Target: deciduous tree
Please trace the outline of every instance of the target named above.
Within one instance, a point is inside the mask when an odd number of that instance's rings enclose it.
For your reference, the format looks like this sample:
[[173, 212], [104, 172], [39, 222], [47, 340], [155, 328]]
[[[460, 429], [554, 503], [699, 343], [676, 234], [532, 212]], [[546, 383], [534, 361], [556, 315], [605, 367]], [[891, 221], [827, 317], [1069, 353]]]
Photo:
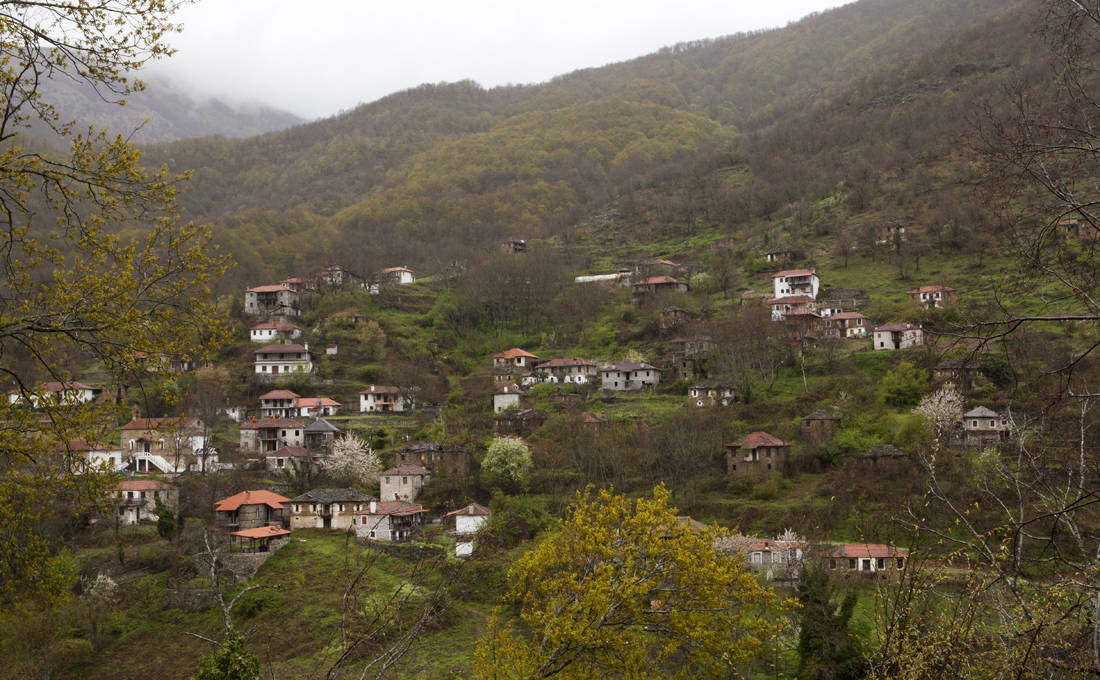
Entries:
[[779, 627], [775, 594], [746, 570], [740, 557], [720, 554], [714, 544], [726, 532], [714, 527], [697, 529], [677, 517], [666, 489], [658, 486], [651, 497], [632, 500], [605, 490], [597, 492], [590, 488], [579, 494], [558, 529], [511, 567], [504, 603], [518, 607], [518, 621], [506, 621], [498, 609], [476, 651], [475, 670], [481, 678], [567, 678], [731, 677]]

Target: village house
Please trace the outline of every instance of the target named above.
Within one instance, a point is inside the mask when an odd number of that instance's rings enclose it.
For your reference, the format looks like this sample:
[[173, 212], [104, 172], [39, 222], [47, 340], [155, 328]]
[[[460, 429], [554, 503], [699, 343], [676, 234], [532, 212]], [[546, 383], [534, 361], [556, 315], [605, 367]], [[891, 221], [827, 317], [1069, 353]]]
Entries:
[[899, 221], [884, 223], [878, 229], [875, 242], [875, 245], [890, 245], [906, 241], [906, 226], [905, 222]]
[[350, 274], [339, 265], [335, 264], [318, 270], [311, 278], [316, 282], [318, 289], [338, 289], [343, 287]]
[[250, 340], [254, 343], [269, 344], [294, 340], [300, 337], [302, 332], [300, 327], [292, 323], [281, 321], [269, 321], [250, 327]]
[[874, 329], [873, 336], [873, 349], [877, 351], [906, 349], [923, 344], [923, 334], [920, 326], [907, 323], [889, 323]]
[[379, 283], [383, 285], [391, 284], [394, 285], [404, 285], [414, 283], [416, 279], [415, 272], [404, 266], [399, 267], [393, 267], [382, 269], [379, 274]]
[[818, 409], [801, 418], [801, 435], [814, 445], [820, 445], [829, 439], [833, 430], [839, 425], [840, 419], [835, 415], [823, 409]]
[[297, 415], [296, 402], [301, 396], [291, 390], [277, 389], [262, 394], [259, 398], [261, 407], [260, 414], [262, 418], [290, 418]]
[[133, 525], [143, 522], [154, 522], [158, 519], [154, 513], [158, 501], [166, 508], [174, 512], [179, 508], [179, 491], [175, 486], [160, 481], [144, 480], [124, 480], [117, 483], [117, 499], [116, 512], [119, 525]]
[[647, 297], [654, 296], [660, 293], [675, 292], [687, 292], [689, 288], [688, 284], [680, 281], [670, 276], [652, 276], [633, 283], [632, 288], [632, 295], [635, 302], [638, 302]]
[[727, 406], [740, 400], [740, 390], [731, 383], [720, 380], [711, 380], [693, 384], [688, 391], [687, 405], [695, 407], [719, 406]]
[[489, 518], [490, 512], [489, 508], [476, 503], [471, 503], [463, 508], [449, 512], [444, 515], [444, 522], [454, 518], [455, 526], [454, 531], [456, 542], [455, 554], [457, 558], [472, 555], [474, 548], [474, 536]]
[[369, 389], [360, 392], [360, 412], [369, 413], [404, 413], [412, 410], [414, 406], [410, 390], [403, 390], [395, 386], [371, 385]]
[[714, 348], [715, 344], [709, 336], [695, 336], [690, 338], [677, 337], [668, 341], [669, 351], [667, 361], [678, 378], [687, 379], [694, 379], [702, 370], [701, 358]]
[[299, 293], [281, 284], [267, 285], [246, 289], [244, 297], [244, 313], [254, 316], [281, 317], [296, 317], [301, 315]]
[[327, 397], [298, 397], [294, 404], [294, 416], [316, 418], [334, 416], [338, 414], [342, 405], [339, 402]]
[[121, 447], [128, 459], [127, 467], [137, 473], [160, 472], [166, 474], [176, 474], [187, 471], [206, 472], [219, 470], [218, 451], [211, 446], [207, 428], [200, 419], [191, 417], [166, 417], [162, 418], [135, 418], [121, 427]]
[[242, 452], [255, 452], [263, 454], [269, 453], [283, 447], [303, 447], [305, 440], [304, 431], [307, 423], [299, 419], [277, 418], [248, 419], [239, 426], [239, 445]]
[[418, 465], [402, 464], [386, 470], [381, 473], [380, 488], [380, 498], [384, 501], [398, 500], [409, 501], [414, 501], [425, 484], [429, 481], [431, 474], [429, 470]]
[[821, 335], [830, 337], [851, 338], [867, 338], [869, 319], [860, 313], [856, 312], [838, 312], [823, 318], [821, 325]]
[[979, 406], [963, 414], [962, 418], [964, 435], [963, 440], [966, 445], [973, 446], [988, 446], [995, 445], [1008, 440], [1012, 431], [1007, 416], [1001, 415], [983, 406]]
[[907, 558], [907, 552], [885, 544], [841, 544], [828, 547], [823, 551], [827, 566], [831, 573], [843, 576], [856, 575], [870, 578], [897, 577], [904, 568]]
[[907, 291], [909, 302], [923, 308], [932, 309], [943, 308], [954, 304], [955, 298], [955, 291], [953, 288], [938, 284], [918, 287]]
[[536, 409], [509, 409], [497, 414], [494, 418], [493, 429], [495, 434], [523, 437], [531, 436], [546, 421], [547, 415], [544, 411]]
[[1096, 241], [1100, 232], [1097, 227], [1089, 222], [1083, 222], [1078, 219], [1066, 219], [1059, 221], [1057, 226], [1059, 235], [1065, 239], [1072, 238], [1085, 243], [1090, 243]]
[[806, 307], [797, 307], [785, 313], [783, 321], [786, 327], [787, 334], [792, 340], [801, 343], [815, 341], [822, 322], [821, 316], [814, 311]]
[[539, 357], [520, 348], [513, 348], [493, 355], [493, 366], [498, 380], [504, 380], [513, 375], [528, 372], [533, 366]]
[[770, 263], [779, 263], [786, 262], [792, 259], [792, 251], [789, 249], [774, 249], [764, 253], [764, 259]]
[[796, 581], [800, 576], [807, 543], [795, 537], [788, 538], [781, 537], [774, 539], [751, 539], [744, 547], [742, 551], [745, 556], [746, 565], [755, 572], [762, 573], [767, 580]]
[[766, 477], [779, 471], [787, 457], [790, 447], [788, 443], [766, 432], [756, 431], [732, 442], [726, 444], [727, 473], [731, 476], [744, 477]]
[[680, 275], [684, 273], [685, 269], [682, 265], [667, 259], [658, 258], [636, 263], [633, 268], [633, 274], [636, 279], [641, 279], [663, 275]]
[[322, 418], [316, 418], [303, 429], [303, 442], [305, 447], [317, 451], [331, 453], [335, 438], [344, 433], [340, 428]]
[[277, 344], [269, 345], [254, 351], [255, 359], [254, 364], [256, 377], [269, 379], [284, 375], [295, 373], [312, 373], [314, 369], [312, 355], [307, 344], [303, 345], [293, 344]]
[[72, 406], [90, 403], [103, 393], [103, 388], [95, 386], [90, 386], [77, 381], [49, 381], [41, 383], [33, 392], [28, 394], [18, 391], [11, 392], [8, 396], [9, 404], [18, 404], [29, 403], [31, 407], [36, 408], [47, 406]]
[[799, 296], [807, 296], [816, 301], [820, 285], [819, 279], [813, 270], [799, 269], [797, 270], [786, 270], [778, 272], [772, 275], [774, 292], [773, 297], [777, 299], [786, 297]]
[[980, 373], [981, 361], [977, 359], [961, 358], [943, 360], [933, 368], [933, 376], [935, 380], [943, 382], [950, 382], [961, 389], [975, 389]]
[[686, 309], [675, 306], [667, 306], [660, 311], [658, 321], [658, 326], [661, 331], [668, 331], [679, 327], [691, 320], [697, 315]]
[[603, 366], [600, 370], [602, 389], [613, 391], [636, 391], [655, 387], [660, 381], [662, 370], [645, 362], [620, 362]]
[[100, 442], [92, 442], [82, 439], [74, 439], [57, 447], [58, 453], [71, 455], [73, 459], [73, 464], [70, 469], [73, 474], [81, 474], [91, 471], [99, 471], [118, 472], [124, 469], [124, 453], [120, 448]]
[[289, 519], [287, 504], [291, 499], [267, 490], [252, 490], [241, 492], [217, 502], [215, 508], [219, 526], [228, 531], [236, 531], [268, 526], [287, 527]]
[[580, 417], [580, 424], [585, 428], [594, 432], [598, 432], [602, 430], [608, 422], [606, 418], [599, 414], [588, 411], [584, 411]]
[[769, 302], [771, 309], [771, 317], [773, 321], [781, 321], [785, 319], [786, 315], [794, 311], [803, 310], [808, 310], [812, 311], [816, 310], [816, 304], [815, 299], [807, 295], [797, 295], [777, 298]]
[[579, 358], [559, 358], [539, 363], [535, 369], [536, 374], [541, 382], [576, 384], [585, 384], [591, 382], [597, 378], [599, 373], [598, 363]]
[[355, 531], [357, 539], [364, 539], [397, 542], [409, 540], [417, 531], [423, 520], [423, 515], [428, 511], [421, 506], [407, 501], [372, 501], [368, 503], [366, 511], [356, 515]]
[[317, 528], [347, 530], [355, 528], [356, 516], [367, 511], [371, 502], [376, 501], [372, 496], [356, 490], [345, 488], [323, 488], [311, 490], [289, 501], [290, 513], [290, 529]]
[[230, 540], [231, 550], [246, 553], [255, 553], [272, 552], [277, 550], [289, 540], [290, 531], [278, 526], [262, 526], [253, 528], [227, 532]]
[[279, 282], [282, 286], [291, 290], [296, 293], [304, 292], [307, 286], [305, 280], [300, 277], [291, 277]]
[[323, 459], [321, 454], [304, 447], [284, 446], [261, 456], [264, 468], [272, 472], [281, 472], [285, 470], [303, 470], [310, 469], [315, 472], [321, 470]]
[[395, 462], [398, 466], [405, 465], [420, 466], [427, 469], [431, 475], [467, 476], [470, 472], [472, 457], [468, 449], [453, 444], [436, 441], [416, 441], [409, 444], [395, 453]]
[[499, 387], [493, 394], [493, 407], [494, 413], [499, 413], [510, 408], [520, 409], [522, 390], [517, 384], [510, 384]]

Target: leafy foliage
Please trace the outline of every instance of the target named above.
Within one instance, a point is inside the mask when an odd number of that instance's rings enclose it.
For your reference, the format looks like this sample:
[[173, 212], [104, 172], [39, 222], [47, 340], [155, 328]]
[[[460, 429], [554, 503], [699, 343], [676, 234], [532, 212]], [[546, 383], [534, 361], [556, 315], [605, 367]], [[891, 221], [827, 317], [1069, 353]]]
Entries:
[[714, 541], [724, 533], [716, 528], [696, 529], [678, 519], [664, 487], [654, 488], [652, 497], [634, 501], [606, 490], [596, 492], [590, 487], [578, 496], [557, 530], [516, 562], [509, 572], [510, 588], [503, 601], [519, 608], [519, 622], [507, 622], [501, 610], [495, 613], [477, 651], [476, 670], [481, 678], [588, 677], [611, 675], [624, 678], [673, 677], [726, 677], [755, 653], [761, 641], [776, 633], [780, 625], [768, 617], [779, 610], [773, 591], [758, 584], [739, 559], [717, 553]]
[[514, 437], [497, 437], [491, 442], [481, 463], [482, 469], [493, 481], [513, 487], [519, 487], [524, 484], [532, 464], [530, 449], [522, 440]]
[[259, 661], [256, 656], [248, 652], [244, 646], [244, 641], [240, 634], [230, 630], [222, 644], [215, 653], [201, 661], [197, 672], [192, 676], [192, 680], [257, 680], [261, 677]]

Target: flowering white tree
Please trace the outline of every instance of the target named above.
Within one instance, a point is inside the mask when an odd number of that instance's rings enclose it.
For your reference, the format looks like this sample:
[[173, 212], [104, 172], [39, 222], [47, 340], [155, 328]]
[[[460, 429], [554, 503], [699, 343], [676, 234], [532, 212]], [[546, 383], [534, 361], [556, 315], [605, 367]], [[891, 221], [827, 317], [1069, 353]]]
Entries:
[[496, 437], [490, 444], [481, 465], [483, 471], [505, 483], [513, 485], [522, 485], [526, 478], [528, 470], [532, 467], [532, 460], [529, 448], [521, 439], [513, 437]]
[[935, 391], [922, 398], [918, 406], [914, 409], [914, 413], [923, 416], [933, 427], [938, 440], [943, 434], [960, 421], [964, 408], [964, 402], [953, 384], [948, 382]]
[[324, 470], [335, 478], [366, 486], [371, 486], [378, 483], [380, 477], [381, 465], [377, 455], [368, 442], [351, 431], [334, 442], [331, 454], [325, 458]]

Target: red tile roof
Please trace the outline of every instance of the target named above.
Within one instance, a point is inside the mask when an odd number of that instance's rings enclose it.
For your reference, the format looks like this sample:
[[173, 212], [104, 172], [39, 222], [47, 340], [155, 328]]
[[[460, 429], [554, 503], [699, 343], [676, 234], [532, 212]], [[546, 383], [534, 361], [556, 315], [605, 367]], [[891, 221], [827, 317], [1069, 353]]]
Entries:
[[244, 491], [217, 502], [214, 508], [218, 511], [234, 511], [242, 506], [264, 504], [274, 509], [283, 509], [282, 503], [290, 502], [290, 499], [270, 491], [264, 490], [254, 490], [252, 491]]
[[854, 319], [867, 318], [867, 317], [857, 312], [843, 312], [835, 314], [830, 318], [837, 319]]
[[375, 507], [373, 512], [369, 511], [370, 506], [368, 506], [368, 511], [360, 514], [387, 515], [404, 516], [427, 512], [422, 506], [404, 501], [381, 501], [371, 504]]
[[524, 357], [537, 359], [538, 356], [519, 348], [513, 348], [493, 355], [493, 358], [498, 359], [511, 359], [519, 357]]
[[751, 551], [767, 551], [786, 550], [792, 548], [806, 548], [806, 543], [802, 541], [784, 541], [768, 539], [759, 539], [750, 543], [748, 549]]
[[192, 417], [164, 417], [160, 418], [136, 418], [121, 427], [122, 431], [133, 430], [170, 430], [188, 428], [195, 426], [199, 423], [199, 419]]
[[561, 368], [579, 366], [599, 366], [596, 362], [578, 358], [558, 358], [539, 363], [536, 369], [551, 368]]
[[486, 516], [490, 514], [490, 509], [477, 503], [472, 503], [460, 509], [446, 513], [443, 518], [446, 518], [457, 515], [476, 516]]
[[397, 394], [401, 392], [400, 388], [393, 386], [377, 385], [372, 385], [369, 389], [361, 391], [360, 394]]
[[675, 278], [668, 276], [653, 276], [645, 279], [634, 284], [635, 287], [650, 285], [676, 285], [681, 283]]
[[923, 286], [908, 290], [908, 294], [917, 294], [931, 292], [954, 292], [954, 288], [938, 284], [933, 285]]
[[754, 449], [763, 446], [788, 446], [788, 443], [768, 433], [761, 431], [756, 431], [730, 443], [729, 445], [744, 448]]
[[102, 388], [95, 387], [86, 385], [76, 381], [65, 381], [61, 382], [53, 381], [48, 382], [44, 382], [40, 385], [41, 389], [50, 392], [59, 392], [67, 390], [83, 390], [102, 391]]
[[601, 415], [586, 411], [582, 413], [582, 422], [587, 423], [593, 424], [597, 424], [606, 423], [607, 419], [602, 416]]
[[63, 451], [67, 449], [74, 452], [101, 451], [105, 451], [111, 448], [111, 445], [99, 442], [94, 442], [83, 439], [71, 439], [65, 444], [57, 444], [56, 451]]
[[327, 406], [341, 406], [341, 403], [330, 398], [324, 397], [303, 397], [298, 399], [295, 405], [298, 408], [307, 408]]
[[300, 327], [292, 323], [286, 322], [264, 322], [251, 327], [251, 330], [264, 330], [271, 329], [279, 331], [283, 331], [300, 330]]
[[274, 400], [297, 399], [301, 396], [290, 390], [277, 389], [267, 392], [259, 397], [260, 400]]
[[795, 277], [810, 276], [815, 274], [814, 270], [802, 269], [796, 270], [786, 270], [778, 272], [772, 275], [772, 278], [785, 277]]
[[391, 267], [382, 269], [381, 272], [382, 273], [405, 272], [414, 273], [414, 271], [406, 267], [402, 266], [400, 267]]
[[246, 289], [246, 292], [262, 293], [265, 292], [280, 292], [282, 291], [293, 292], [292, 290], [281, 284], [274, 284], [272, 285], [264, 285]]
[[882, 558], [903, 557], [907, 555], [907, 551], [895, 549], [893, 546], [882, 544], [841, 544], [833, 547], [833, 550], [829, 553], [829, 557], [838, 558]]
[[812, 297], [803, 295], [798, 295], [794, 296], [775, 298], [770, 304], [773, 306], [780, 304], [803, 304], [813, 302], [816, 300]]
[[231, 532], [230, 535], [253, 539], [271, 538], [288, 535], [292, 532], [281, 527], [269, 526], [265, 526]]
[[139, 491], [162, 490], [174, 490], [175, 486], [156, 480], [125, 480], [118, 482], [117, 487], [120, 491]]

